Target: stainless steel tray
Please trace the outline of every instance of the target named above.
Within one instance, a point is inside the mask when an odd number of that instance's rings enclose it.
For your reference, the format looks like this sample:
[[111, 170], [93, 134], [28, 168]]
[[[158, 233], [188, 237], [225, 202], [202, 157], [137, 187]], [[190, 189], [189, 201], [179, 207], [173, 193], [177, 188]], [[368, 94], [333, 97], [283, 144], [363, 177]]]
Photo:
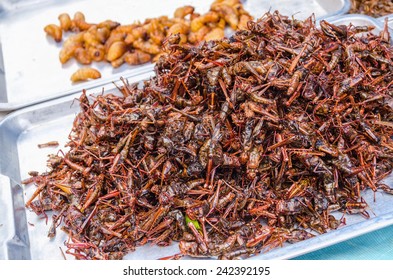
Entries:
[[61, 1], [51, 0], [7, 0], [0, 8], [0, 111], [12, 110], [54, 98], [71, 94], [84, 88], [88, 88], [107, 83], [115, 79], [152, 70], [153, 65], [149, 63], [144, 65], [131, 67], [125, 64], [115, 70], [106, 62], [91, 64], [102, 73], [102, 79], [76, 84], [71, 84], [70, 77], [80, 66], [75, 60], [70, 61], [63, 65], [59, 62], [58, 55], [61, 48], [61, 43], [57, 44], [47, 37], [43, 30], [44, 26], [50, 23], [59, 23], [57, 18], [60, 13], [67, 12], [72, 16], [76, 11], [82, 11], [85, 15], [87, 21], [98, 22], [108, 19], [112, 19], [124, 24], [131, 23], [138, 20], [142, 21], [147, 18], [163, 15], [172, 16], [176, 7], [188, 4], [193, 5], [197, 11], [205, 12], [210, 8], [210, 1], [186, 0], [171, 0], [164, 3], [159, 0], [129, 1], [123, 0], [111, 0], [110, 4], [105, 0], [95, 0], [94, 2], [87, 0], [65, 0]]
[[[61, 1], [51, 0], [5, 0], [0, 2], [0, 111], [9, 111], [74, 93], [84, 89], [104, 84], [117, 79], [121, 76], [126, 77], [149, 71], [153, 68], [152, 64], [131, 67], [126, 64], [115, 70], [108, 63], [96, 63], [92, 65], [101, 72], [103, 78], [96, 80], [79, 84], [71, 84], [70, 75], [80, 67], [74, 59], [63, 65], [59, 62], [58, 56], [61, 46], [46, 37], [42, 27], [50, 23], [58, 23], [57, 16], [64, 11], [71, 15], [77, 11], [84, 11], [87, 21], [98, 22], [108, 19], [112, 19], [124, 24], [139, 20], [164, 15], [172, 16], [175, 8], [187, 4], [193, 5], [198, 12], [207, 12], [213, 0], [172, 0], [163, 2], [159, 0], [129, 1], [123, 0], [113, 0], [109, 2], [105, 0], [95, 0], [94, 4], [87, 0], [65, 0]], [[259, 17], [269, 10], [278, 10], [282, 13], [302, 19], [314, 13], [317, 18], [321, 18], [346, 13], [350, 8], [349, 0], [279, 0], [275, 1], [259, 0], [244, 0], [244, 6], [255, 17]]]
[[[63, 259], [62, 253], [59, 248], [65, 249], [63, 245], [68, 238], [60, 229], [54, 240], [50, 240], [47, 236], [49, 225], [24, 207], [25, 201], [30, 198], [35, 189], [35, 186], [20, 186], [21, 180], [29, 177], [28, 172], [33, 170], [42, 172], [47, 170], [46, 163], [48, 154], [55, 153], [64, 147], [75, 116], [79, 110], [78, 102], [74, 99], [79, 98], [80, 92], [75, 94], [49, 101], [22, 109], [8, 115], [0, 124], [0, 149], [2, 153], [0, 160], [0, 214], [0, 259]], [[347, 225], [336, 230], [305, 241], [275, 249], [265, 254], [260, 254], [251, 259], [287, 259], [328, 246], [353, 237], [393, 224], [393, 196], [380, 192], [367, 191], [363, 194], [370, 207], [369, 211], [372, 218], [367, 220], [358, 215], [346, 215]], [[177, 243], [173, 243], [170, 247], [159, 247], [146, 245], [127, 255], [125, 259], [154, 259], [178, 253]], [[37, 144], [47, 142], [53, 140], [59, 140], [60, 146], [55, 148], [38, 149]], [[130, 83], [142, 81], [154, 74], [151, 72], [129, 78]], [[103, 86], [106, 92], [117, 92], [115, 86], [111, 83]], [[88, 94], [100, 94], [102, 90], [101, 86], [88, 91]], [[393, 175], [387, 178], [385, 183], [393, 188]], [[341, 217], [342, 213], [336, 213], [337, 218]], [[66, 258], [72, 258], [68, 254]]]

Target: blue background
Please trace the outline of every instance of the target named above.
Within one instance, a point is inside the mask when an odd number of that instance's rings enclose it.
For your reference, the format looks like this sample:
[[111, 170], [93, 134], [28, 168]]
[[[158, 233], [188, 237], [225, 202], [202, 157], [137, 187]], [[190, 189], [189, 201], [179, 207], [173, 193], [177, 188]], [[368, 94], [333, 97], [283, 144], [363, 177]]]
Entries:
[[393, 260], [393, 225], [380, 230], [369, 233], [325, 248], [320, 250], [316, 251], [294, 258], [294, 260]]

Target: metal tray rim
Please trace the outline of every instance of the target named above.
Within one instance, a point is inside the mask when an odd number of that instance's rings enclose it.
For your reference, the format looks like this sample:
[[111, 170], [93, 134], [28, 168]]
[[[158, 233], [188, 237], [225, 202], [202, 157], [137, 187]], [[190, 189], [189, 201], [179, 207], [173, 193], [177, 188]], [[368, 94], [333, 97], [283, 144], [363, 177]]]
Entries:
[[351, 3], [350, 0], [343, 0], [344, 4], [341, 9], [335, 12], [330, 14], [325, 14], [327, 15], [318, 18], [318, 20], [326, 19], [326, 18], [338, 16], [342, 15], [347, 14], [351, 7]]

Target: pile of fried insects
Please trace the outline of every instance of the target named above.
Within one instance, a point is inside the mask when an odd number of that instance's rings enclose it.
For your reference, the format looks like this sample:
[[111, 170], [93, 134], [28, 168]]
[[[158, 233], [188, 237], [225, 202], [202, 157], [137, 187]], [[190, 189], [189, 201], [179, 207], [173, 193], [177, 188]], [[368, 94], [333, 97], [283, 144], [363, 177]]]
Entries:
[[301, 241], [344, 225], [346, 215], [358, 214], [368, 218], [372, 210], [362, 196], [366, 189], [393, 194], [393, 190], [381, 180], [391, 173], [393, 166], [393, 53], [387, 25], [379, 35], [372, 35], [370, 27], [334, 25], [322, 20], [318, 29], [313, 17], [300, 21], [270, 11], [229, 38], [201, 43], [197, 46], [178, 43], [181, 37], [173, 34], [165, 44], [166, 52], [155, 65], [155, 76], [138, 86], [124, 80], [119, 89], [122, 95], [111, 93], [89, 96], [84, 92], [79, 99], [80, 111], [74, 120], [68, 143], [69, 151], [64, 154], [50, 155], [48, 161], [49, 171], [26, 179], [24, 183], [34, 183], [38, 188], [25, 205], [39, 215], [54, 211], [49, 237], [53, 237], [59, 225], [68, 234], [67, 253], [78, 259], [121, 259], [126, 254], [145, 244], [166, 246], [178, 240], [179, 253], [172, 258], [187, 256], [225, 259], [246, 258], [291, 243]]

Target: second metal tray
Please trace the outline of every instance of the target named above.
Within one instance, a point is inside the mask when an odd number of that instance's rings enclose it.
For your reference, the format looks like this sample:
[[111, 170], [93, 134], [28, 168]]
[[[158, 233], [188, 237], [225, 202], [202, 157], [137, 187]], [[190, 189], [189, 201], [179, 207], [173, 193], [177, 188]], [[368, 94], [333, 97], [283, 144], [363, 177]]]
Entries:
[[[46, 24], [59, 22], [57, 18], [60, 13], [67, 12], [72, 16], [76, 11], [82, 11], [85, 15], [87, 21], [98, 22], [109, 19], [125, 24], [138, 20], [165, 15], [172, 16], [175, 8], [185, 5], [193, 5], [197, 12], [207, 12], [213, 0], [172, 0], [163, 2], [159, 0], [129, 1], [123, 0], [113, 0], [109, 2], [104, 0], [95, 0], [94, 4], [87, 0], [66, 0], [62, 1], [48, 0], [8, 0], [0, 4], [0, 111], [9, 111], [74, 93], [84, 89], [104, 84], [121, 76], [125, 77], [151, 71], [153, 65], [149, 63], [144, 65], [131, 67], [123, 64], [119, 69], [114, 69], [107, 63], [95, 63], [91, 65], [102, 73], [102, 79], [72, 85], [69, 76], [81, 66], [73, 60], [63, 65], [59, 62], [58, 56], [61, 46], [46, 36], [43, 29]], [[283, 14], [301, 19], [308, 17], [313, 13], [317, 19], [345, 13], [350, 9], [349, 0], [310, 0], [280, 0], [276, 1], [258, 0], [243, 0], [244, 8], [257, 18], [270, 10], [278, 10]]]

